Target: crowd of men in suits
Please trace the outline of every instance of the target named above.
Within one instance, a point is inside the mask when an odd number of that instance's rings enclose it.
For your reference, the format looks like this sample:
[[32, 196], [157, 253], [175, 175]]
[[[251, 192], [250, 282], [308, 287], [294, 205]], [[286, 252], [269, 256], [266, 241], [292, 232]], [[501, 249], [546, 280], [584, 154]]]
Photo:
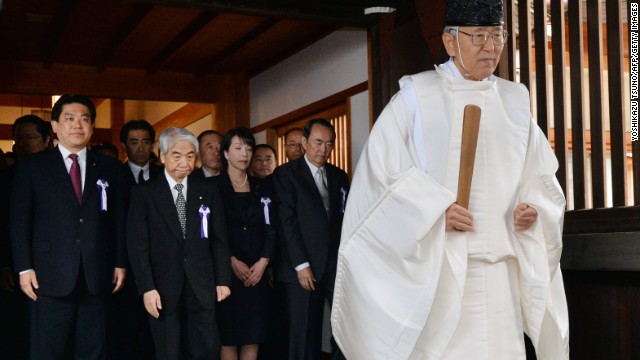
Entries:
[[[221, 354], [215, 310], [216, 304], [233, 295], [229, 287], [232, 276], [224, 211], [215, 177], [223, 170], [221, 160], [222, 133], [209, 129], [197, 137], [182, 128], [168, 128], [158, 137], [159, 165], [153, 158], [156, 131], [146, 120], [131, 120], [122, 127], [120, 140], [128, 161], [123, 164], [108, 154], [113, 148], [89, 149], [97, 111], [86, 96], [65, 94], [53, 105], [51, 126], [59, 144], [50, 148], [48, 123], [34, 116], [19, 118], [13, 128], [18, 163], [0, 173], [2, 245], [0, 252], [0, 305], [3, 317], [0, 341], [11, 358], [52, 359], [184, 359], [215, 359]], [[265, 214], [265, 221], [274, 223], [278, 234], [278, 252], [268, 264], [277, 290], [275, 311], [273, 340], [258, 357], [262, 359], [319, 359], [321, 355], [322, 319], [325, 300], [331, 301], [343, 215], [349, 187], [347, 173], [328, 162], [336, 137], [332, 125], [322, 118], [309, 121], [303, 129], [291, 129], [285, 136], [285, 149], [288, 162], [276, 168], [276, 150], [266, 145], [255, 146], [250, 173], [272, 183], [277, 197], [271, 219]], [[340, 358], [339, 350], [334, 346], [334, 358]], [[194, 166], [199, 158], [201, 168]]]

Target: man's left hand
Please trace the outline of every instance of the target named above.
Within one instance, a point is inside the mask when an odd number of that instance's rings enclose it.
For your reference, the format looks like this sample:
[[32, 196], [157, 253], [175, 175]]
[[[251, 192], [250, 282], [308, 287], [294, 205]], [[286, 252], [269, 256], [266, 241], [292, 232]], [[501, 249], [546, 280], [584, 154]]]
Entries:
[[126, 269], [122, 268], [115, 268], [114, 271], [112, 283], [116, 285], [115, 286], [113, 292], [114, 293], [115, 293], [121, 289], [124, 284], [124, 283], [126, 276]]
[[537, 210], [525, 203], [520, 203], [514, 211], [514, 226], [517, 231], [521, 231], [530, 229], [536, 220], [538, 215]]

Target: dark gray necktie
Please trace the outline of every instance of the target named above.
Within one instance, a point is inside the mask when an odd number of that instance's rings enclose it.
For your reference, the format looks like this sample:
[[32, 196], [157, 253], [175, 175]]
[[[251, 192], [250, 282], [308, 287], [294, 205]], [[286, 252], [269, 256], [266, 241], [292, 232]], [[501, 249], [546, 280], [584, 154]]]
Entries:
[[138, 174], [138, 178], [137, 182], [138, 184], [146, 182], [145, 181], [144, 175], [144, 171], [142, 168]]
[[176, 184], [174, 188], [176, 189], [178, 193], [176, 201], [176, 206], [181, 227], [183, 236], [183, 238], [186, 237], [186, 203], [185, 198], [182, 192], [184, 185], [182, 184]]
[[326, 179], [325, 175], [324, 168], [318, 168], [314, 177], [317, 187], [322, 198], [323, 204], [328, 214], [329, 211], [329, 193], [328, 188], [326, 184]]

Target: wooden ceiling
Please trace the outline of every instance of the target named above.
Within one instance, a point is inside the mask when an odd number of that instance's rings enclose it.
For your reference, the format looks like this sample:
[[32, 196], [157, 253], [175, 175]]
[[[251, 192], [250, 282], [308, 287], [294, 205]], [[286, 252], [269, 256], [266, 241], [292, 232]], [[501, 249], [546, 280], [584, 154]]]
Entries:
[[[0, 0], [0, 92], [33, 93], [46, 92], [48, 87], [65, 79], [65, 72], [85, 74], [84, 78], [91, 82], [110, 82], [115, 78], [131, 76], [138, 82], [148, 80], [153, 87], [166, 84], [158, 78], [179, 78], [185, 85], [233, 74], [251, 78], [330, 33], [344, 26], [365, 28], [378, 22], [377, 15], [364, 15], [364, 9], [373, 6], [395, 7], [406, 0], [263, 0], [229, 1], [195, 0], [151, 1], [139, 0]], [[44, 85], [17, 84], [22, 79], [29, 83], [37, 82], [40, 77]], [[94, 96], [112, 97], [109, 90]], [[77, 76], [68, 81], [78, 82]], [[53, 94], [60, 89], [50, 89]]]

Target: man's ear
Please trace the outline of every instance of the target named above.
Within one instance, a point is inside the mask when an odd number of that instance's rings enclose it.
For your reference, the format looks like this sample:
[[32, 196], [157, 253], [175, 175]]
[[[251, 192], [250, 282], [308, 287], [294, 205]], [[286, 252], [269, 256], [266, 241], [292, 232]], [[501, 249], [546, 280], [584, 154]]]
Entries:
[[457, 55], [456, 52], [457, 49], [456, 44], [456, 38], [449, 32], [443, 32], [442, 36], [442, 40], [445, 48], [449, 56], [453, 57]]

